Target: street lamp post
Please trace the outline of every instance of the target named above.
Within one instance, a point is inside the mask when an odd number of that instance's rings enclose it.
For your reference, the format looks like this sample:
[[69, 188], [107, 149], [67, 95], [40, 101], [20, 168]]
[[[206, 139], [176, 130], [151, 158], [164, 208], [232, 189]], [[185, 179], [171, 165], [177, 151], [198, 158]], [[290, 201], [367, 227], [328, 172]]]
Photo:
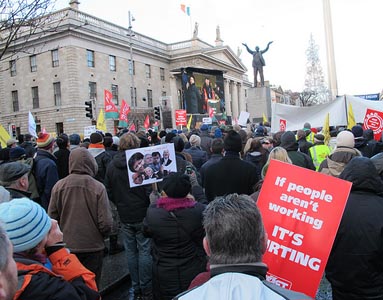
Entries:
[[134, 34], [132, 30], [132, 22], [135, 21], [135, 20], [130, 11], [128, 12], [129, 22], [128, 33], [129, 37], [130, 53], [130, 66], [131, 86], [131, 98], [132, 116], [133, 114], [132, 121], [134, 125], [135, 123], [136, 109], [136, 105], [135, 101], [136, 97], [135, 87], [134, 80], [133, 59], [133, 50], [132, 52], [133, 43], [132, 36], [133, 38]]

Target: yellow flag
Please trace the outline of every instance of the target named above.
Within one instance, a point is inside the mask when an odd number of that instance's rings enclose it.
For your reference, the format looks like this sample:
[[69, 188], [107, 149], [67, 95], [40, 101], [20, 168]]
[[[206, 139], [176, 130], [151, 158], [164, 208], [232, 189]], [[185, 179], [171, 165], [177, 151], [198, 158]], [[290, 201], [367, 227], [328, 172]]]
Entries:
[[347, 123], [347, 129], [350, 129], [351, 130], [353, 126], [357, 125], [356, 124], [354, 115], [351, 103], [349, 103], [348, 106]]
[[268, 123], [268, 120], [264, 112], [263, 115], [263, 126], [267, 121]]
[[1, 124], [0, 126], [0, 139], [1, 145], [4, 149], [7, 145], [6, 142], [11, 138], [9, 134], [4, 128]]
[[108, 131], [107, 130], [106, 126], [104, 113], [103, 109], [100, 109], [99, 116], [98, 114], [96, 129], [100, 130], [104, 132]]
[[324, 142], [325, 140], [325, 145], [328, 145], [330, 138], [331, 138], [329, 128], [329, 113], [327, 113], [325, 120], [324, 125], [322, 129], [322, 134], [323, 134], [325, 138]]
[[187, 129], [190, 130], [192, 120], [192, 116], [194, 115], [191, 114], [188, 121], [187, 125]]

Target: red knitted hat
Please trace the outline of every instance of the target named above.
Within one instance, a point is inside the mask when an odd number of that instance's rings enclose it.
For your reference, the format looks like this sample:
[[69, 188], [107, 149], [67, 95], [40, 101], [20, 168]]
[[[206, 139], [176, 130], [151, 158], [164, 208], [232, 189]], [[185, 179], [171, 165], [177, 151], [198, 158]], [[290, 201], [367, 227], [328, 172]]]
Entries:
[[37, 143], [37, 147], [40, 148], [49, 148], [54, 141], [54, 139], [50, 134], [46, 133], [40, 132], [36, 141]]

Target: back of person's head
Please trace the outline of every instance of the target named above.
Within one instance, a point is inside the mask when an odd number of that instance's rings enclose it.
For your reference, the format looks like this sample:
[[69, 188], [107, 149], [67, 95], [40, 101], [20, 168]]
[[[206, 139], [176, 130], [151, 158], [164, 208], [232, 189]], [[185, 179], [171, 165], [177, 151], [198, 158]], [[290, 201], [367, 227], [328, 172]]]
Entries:
[[125, 133], [120, 137], [119, 150], [122, 151], [138, 148], [140, 147], [140, 139], [133, 133], [132, 133], [128, 132], [130, 133]]
[[93, 144], [103, 144], [104, 137], [102, 133], [100, 132], [93, 132], [92, 134], [91, 132], [90, 139], [90, 143]]
[[355, 139], [359, 139], [363, 138], [363, 127], [359, 125], [356, 125], [352, 127], [351, 131], [353, 134]]
[[18, 280], [16, 263], [13, 257], [12, 246], [10, 241], [4, 228], [3, 229], [3, 224], [0, 224], [0, 299], [3, 300], [13, 299], [13, 297], [17, 290]]
[[65, 134], [60, 134], [56, 140], [56, 143], [59, 149], [66, 149], [68, 147], [69, 139], [67, 135]]
[[192, 134], [190, 137], [189, 141], [191, 145], [191, 146], [195, 146], [199, 147], [201, 143], [201, 139], [198, 135]]
[[343, 147], [354, 148], [355, 144], [354, 136], [353, 133], [347, 130], [346, 130], [339, 132], [336, 138], [336, 147]]
[[297, 131], [297, 138], [298, 140], [303, 139], [307, 138], [306, 137], [306, 133], [305, 131], [300, 129], [300, 130]]
[[187, 196], [190, 192], [191, 190], [191, 185], [189, 176], [185, 174], [181, 173], [173, 172], [175, 173], [170, 173], [163, 181], [163, 190], [166, 194], [168, 197], [175, 198], [183, 198]]
[[278, 146], [278, 147], [273, 148], [269, 155], [268, 161], [270, 161], [272, 159], [278, 160], [284, 162], [290, 163], [291, 164], [292, 162], [288, 155], [287, 151], [282, 147]]
[[231, 130], [227, 132], [224, 141], [224, 147], [225, 151], [230, 151], [238, 153], [242, 150], [242, 141], [241, 136], [236, 132], [237, 131]]
[[52, 148], [54, 144], [55, 140], [53, 136], [48, 133], [40, 132], [36, 141], [37, 143], [37, 147], [40, 149], [48, 150]]
[[260, 151], [263, 152], [262, 150], [264, 149], [261, 142], [263, 139], [255, 138], [251, 140], [250, 147], [248, 152]]
[[365, 131], [364, 129], [363, 136], [367, 141], [373, 140], [374, 138], [374, 133], [372, 129], [366, 129]]
[[211, 264], [227, 264], [250, 263], [261, 262], [267, 241], [260, 211], [253, 200], [247, 195], [230, 194], [220, 197], [218, 197], [208, 205], [204, 213], [203, 223], [206, 233], [206, 237], [210, 251], [210, 258], [209, 260]]
[[27, 251], [34, 249], [47, 235], [51, 227], [51, 220], [43, 208], [35, 202], [27, 198], [21, 198], [15, 199], [9, 202], [0, 203], [0, 221], [2, 221], [9, 238], [13, 245], [15, 253]]
[[165, 142], [168, 143], [172, 143], [172, 139], [178, 135], [172, 132], [170, 132], [166, 134], [165, 138]]
[[108, 148], [112, 146], [113, 144], [113, 137], [111, 136], [106, 136], [104, 137], [104, 141], [103, 143], [104, 147]]
[[80, 135], [76, 133], [74, 133], [69, 136], [69, 141], [71, 145], [79, 145], [81, 141]]
[[221, 154], [224, 148], [224, 142], [222, 138], [216, 138], [212, 140], [211, 147], [211, 152], [214, 154]]
[[274, 145], [275, 147], [280, 146], [281, 142], [281, 138], [284, 133], [284, 131], [279, 131], [273, 134]]
[[174, 136], [176, 137], [172, 138], [171, 143], [173, 143], [175, 148], [175, 151], [178, 152], [182, 152], [184, 149], [185, 143], [183, 139], [179, 136]]
[[295, 134], [291, 131], [286, 131], [281, 137], [281, 142], [280, 146], [286, 148], [287, 148], [296, 143], [296, 139]]
[[24, 141], [31, 141], [33, 137], [31, 134], [28, 133], [24, 135]]
[[9, 157], [10, 161], [15, 161], [23, 159], [27, 158], [26, 157], [26, 153], [25, 149], [19, 146], [17, 146], [15, 147], [10, 149], [9, 152]]

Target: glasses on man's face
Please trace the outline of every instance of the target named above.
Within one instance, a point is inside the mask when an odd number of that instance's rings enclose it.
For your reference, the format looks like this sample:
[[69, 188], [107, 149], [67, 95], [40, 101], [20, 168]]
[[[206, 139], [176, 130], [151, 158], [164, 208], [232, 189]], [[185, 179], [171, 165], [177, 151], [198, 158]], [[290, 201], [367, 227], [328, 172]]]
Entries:
[[272, 143], [268, 142], [263, 142], [262, 144], [270, 145]]

